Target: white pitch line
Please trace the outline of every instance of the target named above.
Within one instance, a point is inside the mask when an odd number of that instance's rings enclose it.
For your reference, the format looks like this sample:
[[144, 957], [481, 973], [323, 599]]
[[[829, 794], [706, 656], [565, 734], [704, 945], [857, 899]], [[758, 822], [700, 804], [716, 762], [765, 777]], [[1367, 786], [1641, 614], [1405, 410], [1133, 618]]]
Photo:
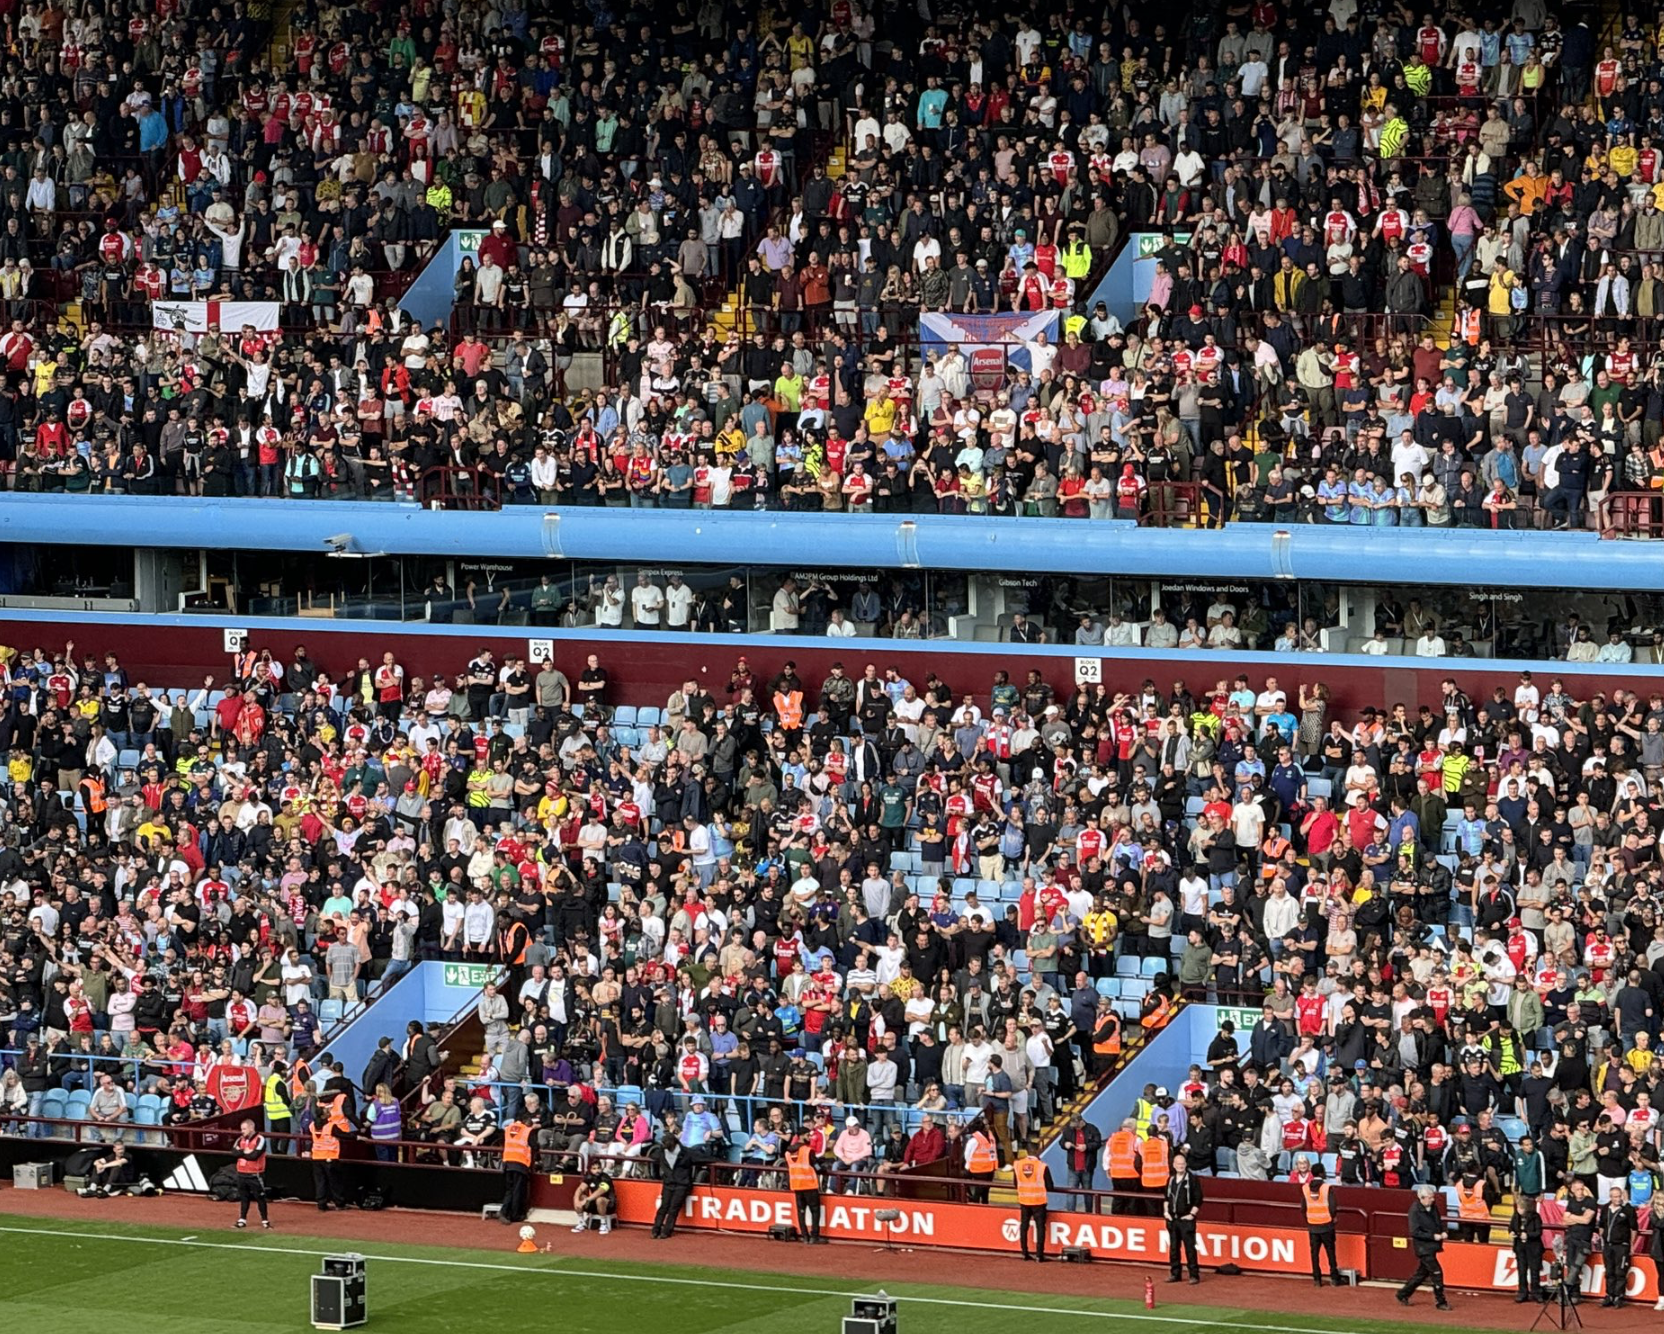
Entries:
[[[623, 1283], [639, 1283], [824, 1297], [872, 1296], [871, 1290], [859, 1291], [585, 1270], [565, 1267], [547, 1269], [514, 1264], [358, 1253], [370, 1261], [569, 1278], [576, 1277]], [[897, 1295], [897, 1301], [945, 1307], [988, 1309], [1016, 1313], [1116, 1320], [1165, 1325], [1218, 1327], [1220, 1320], [996, 1302], [992, 1301]], [[31, 1235], [319, 1258], [342, 1252], [234, 1243], [223, 1243], [54, 1229], [0, 1226], [0, 1233]], [[1266, 1324], [1255, 1320], [1252, 1328], [1272, 1334], [1337, 1334], [1331, 1329]]]

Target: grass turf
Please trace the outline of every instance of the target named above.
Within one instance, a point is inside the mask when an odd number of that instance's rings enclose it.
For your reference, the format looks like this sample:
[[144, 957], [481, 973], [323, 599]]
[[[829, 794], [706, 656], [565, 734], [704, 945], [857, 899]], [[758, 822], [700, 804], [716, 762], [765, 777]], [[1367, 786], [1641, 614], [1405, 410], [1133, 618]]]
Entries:
[[[557, 1321], [563, 1334], [614, 1334], [621, 1329], [654, 1329], [684, 1334], [778, 1334], [782, 1328], [838, 1334], [851, 1295], [864, 1291], [856, 1262], [823, 1279], [696, 1267], [634, 1264], [587, 1257], [367, 1243], [369, 1329], [412, 1334], [447, 1334], [468, 1328], [535, 1329]], [[6, 1328], [41, 1334], [108, 1328], [131, 1334], [279, 1334], [308, 1330], [308, 1282], [322, 1255], [356, 1248], [342, 1239], [259, 1233], [200, 1236], [170, 1228], [6, 1217], [0, 1221], [0, 1312]], [[1312, 1293], [1290, 1282], [1288, 1313], [1184, 1305], [1150, 1313], [1139, 1302], [934, 1285], [888, 1285], [900, 1300], [900, 1334], [1009, 1334], [1015, 1322], [1043, 1318], [1046, 1330], [1094, 1331], [1118, 1324], [1151, 1334], [1421, 1334], [1426, 1325], [1334, 1319], [1312, 1312]], [[974, 1259], [943, 1257], [974, 1277]]]

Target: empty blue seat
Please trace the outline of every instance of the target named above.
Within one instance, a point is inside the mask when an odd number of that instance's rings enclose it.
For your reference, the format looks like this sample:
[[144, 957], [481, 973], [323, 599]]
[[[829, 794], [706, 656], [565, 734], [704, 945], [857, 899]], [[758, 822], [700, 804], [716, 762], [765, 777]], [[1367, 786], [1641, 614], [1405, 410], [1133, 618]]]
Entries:
[[343, 1013], [343, 1004], [339, 999], [331, 998], [322, 1001], [319, 1006], [319, 1017], [321, 1022], [325, 1024], [331, 1024], [339, 1022]]
[[1170, 959], [1158, 957], [1147, 957], [1142, 960], [1142, 977], [1151, 978], [1162, 972], [1167, 971], [1170, 965]]
[[1117, 961], [1117, 975], [1123, 978], [1137, 978], [1140, 974], [1140, 960], [1135, 956], [1121, 956]]
[[1122, 982], [1122, 996], [1127, 999], [1140, 1000], [1152, 990], [1149, 982], [1141, 978], [1128, 978]]
[[1306, 784], [1308, 798], [1321, 796], [1328, 799], [1332, 794], [1332, 785], [1329, 779], [1319, 776], [1307, 777]]
[[1021, 881], [1009, 881], [1002, 884], [999, 897], [1003, 902], [1016, 903], [1022, 898], [1023, 888]]
[[656, 726], [661, 724], [663, 719], [663, 711], [656, 707], [643, 707], [638, 710], [636, 723], [642, 726]]
[[952, 889], [955, 894], [965, 894], [974, 891], [980, 892], [980, 882], [974, 878], [966, 877], [961, 877], [953, 879]]
[[633, 1102], [640, 1108], [643, 1103], [643, 1096], [642, 1089], [637, 1086], [620, 1086], [613, 1091], [614, 1107], [620, 1111], [629, 1103]]
[[1138, 1001], [1134, 999], [1123, 999], [1113, 1002], [1113, 1009], [1124, 1020], [1137, 1020], [1140, 1012], [1140, 1006]]
[[1099, 995], [1113, 1000], [1119, 998], [1121, 985], [1119, 978], [1111, 977], [1102, 977], [1095, 980], [1095, 987]]
[[637, 708], [633, 706], [620, 706], [614, 710], [612, 721], [614, 728], [632, 726], [636, 723], [638, 712]]

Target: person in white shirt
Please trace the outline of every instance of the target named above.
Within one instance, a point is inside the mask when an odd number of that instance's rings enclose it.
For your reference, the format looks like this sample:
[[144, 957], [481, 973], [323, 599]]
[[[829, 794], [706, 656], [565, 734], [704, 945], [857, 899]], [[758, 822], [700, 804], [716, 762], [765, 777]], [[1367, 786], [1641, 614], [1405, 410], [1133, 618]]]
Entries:
[[1415, 655], [1426, 658], [1444, 656], [1446, 652], [1445, 642], [1434, 625], [1429, 625], [1416, 642]]
[[672, 629], [689, 629], [691, 609], [694, 599], [693, 590], [684, 583], [680, 572], [673, 572], [663, 593], [665, 610], [665, 624]]
[[1146, 647], [1157, 649], [1172, 649], [1178, 645], [1178, 629], [1166, 617], [1165, 613], [1161, 608], [1152, 612], [1151, 621], [1144, 634], [1144, 643]]
[[631, 607], [633, 620], [638, 628], [658, 628], [665, 601], [662, 590], [651, 582], [647, 573], [643, 571], [638, 573], [637, 586], [631, 591]]
[[1388, 651], [1388, 644], [1382, 631], [1378, 628], [1359, 646], [1359, 652], [1367, 655], [1378, 656], [1385, 655]]
[[624, 596], [615, 575], [607, 575], [600, 589], [591, 588], [591, 593], [595, 600], [595, 617], [597, 626], [616, 628], [622, 627]]
[[828, 637], [853, 638], [856, 633], [855, 626], [845, 618], [841, 609], [834, 609], [831, 613], [825, 632]]

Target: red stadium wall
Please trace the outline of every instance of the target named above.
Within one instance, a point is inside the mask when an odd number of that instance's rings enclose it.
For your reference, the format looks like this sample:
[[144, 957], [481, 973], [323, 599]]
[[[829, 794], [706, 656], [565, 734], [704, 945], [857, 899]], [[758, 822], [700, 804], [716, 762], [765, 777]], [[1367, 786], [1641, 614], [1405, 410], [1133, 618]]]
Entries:
[[[791, 659], [802, 677], [816, 686], [836, 660], [857, 677], [868, 662], [895, 669], [918, 685], [934, 670], [951, 688], [985, 697], [995, 671], [1005, 669], [1019, 685], [1032, 665], [1060, 694], [1072, 688], [1073, 658], [997, 645], [970, 651], [934, 651], [927, 647], [900, 647], [898, 641], [862, 639], [827, 648], [824, 642], [767, 636], [678, 638], [667, 633], [658, 639], [564, 638], [556, 641], [556, 662], [573, 679], [593, 652], [611, 675], [615, 703], [657, 703], [690, 676], [719, 693], [741, 654], [765, 681]], [[1264, 655], [1109, 655], [1101, 649], [1105, 682], [1130, 691], [1149, 678], [1165, 691], [1181, 678], [1194, 693], [1243, 672], [1256, 687], [1270, 673], [1293, 698], [1300, 683], [1325, 683], [1335, 710], [1344, 713], [1381, 702], [1437, 705], [1443, 678], [1453, 674], [1477, 701], [1501, 684], [1512, 696], [1519, 668], [1495, 666], [1485, 659], [1438, 660], [1421, 667], [1414, 658], [1389, 657], [1364, 667], [1356, 657], [1305, 656], [1272, 662]], [[109, 622], [102, 618], [84, 623], [16, 618], [0, 622], [0, 642], [24, 649], [57, 649], [72, 637], [78, 652], [115, 650], [134, 681], [172, 687], [192, 684], [210, 673], [223, 680], [228, 662], [221, 623]], [[537, 629], [482, 627], [471, 633], [432, 633], [398, 624], [340, 627], [328, 623], [264, 629], [252, 621], [251, 644], [284, 659], [303, 642], [313, 659], [334, 672], [391, 649], [410, 675], [456, 674], [479, 647], [522, 651]], [[1573, 695], [1631, 688], [1645, 696], [1664, 690], [1664, 676], [1617, 670], [1592, 677], [1567, 676]], [[1559, 665], [1545, 662], [1535, 669], [1544, 687]]]

